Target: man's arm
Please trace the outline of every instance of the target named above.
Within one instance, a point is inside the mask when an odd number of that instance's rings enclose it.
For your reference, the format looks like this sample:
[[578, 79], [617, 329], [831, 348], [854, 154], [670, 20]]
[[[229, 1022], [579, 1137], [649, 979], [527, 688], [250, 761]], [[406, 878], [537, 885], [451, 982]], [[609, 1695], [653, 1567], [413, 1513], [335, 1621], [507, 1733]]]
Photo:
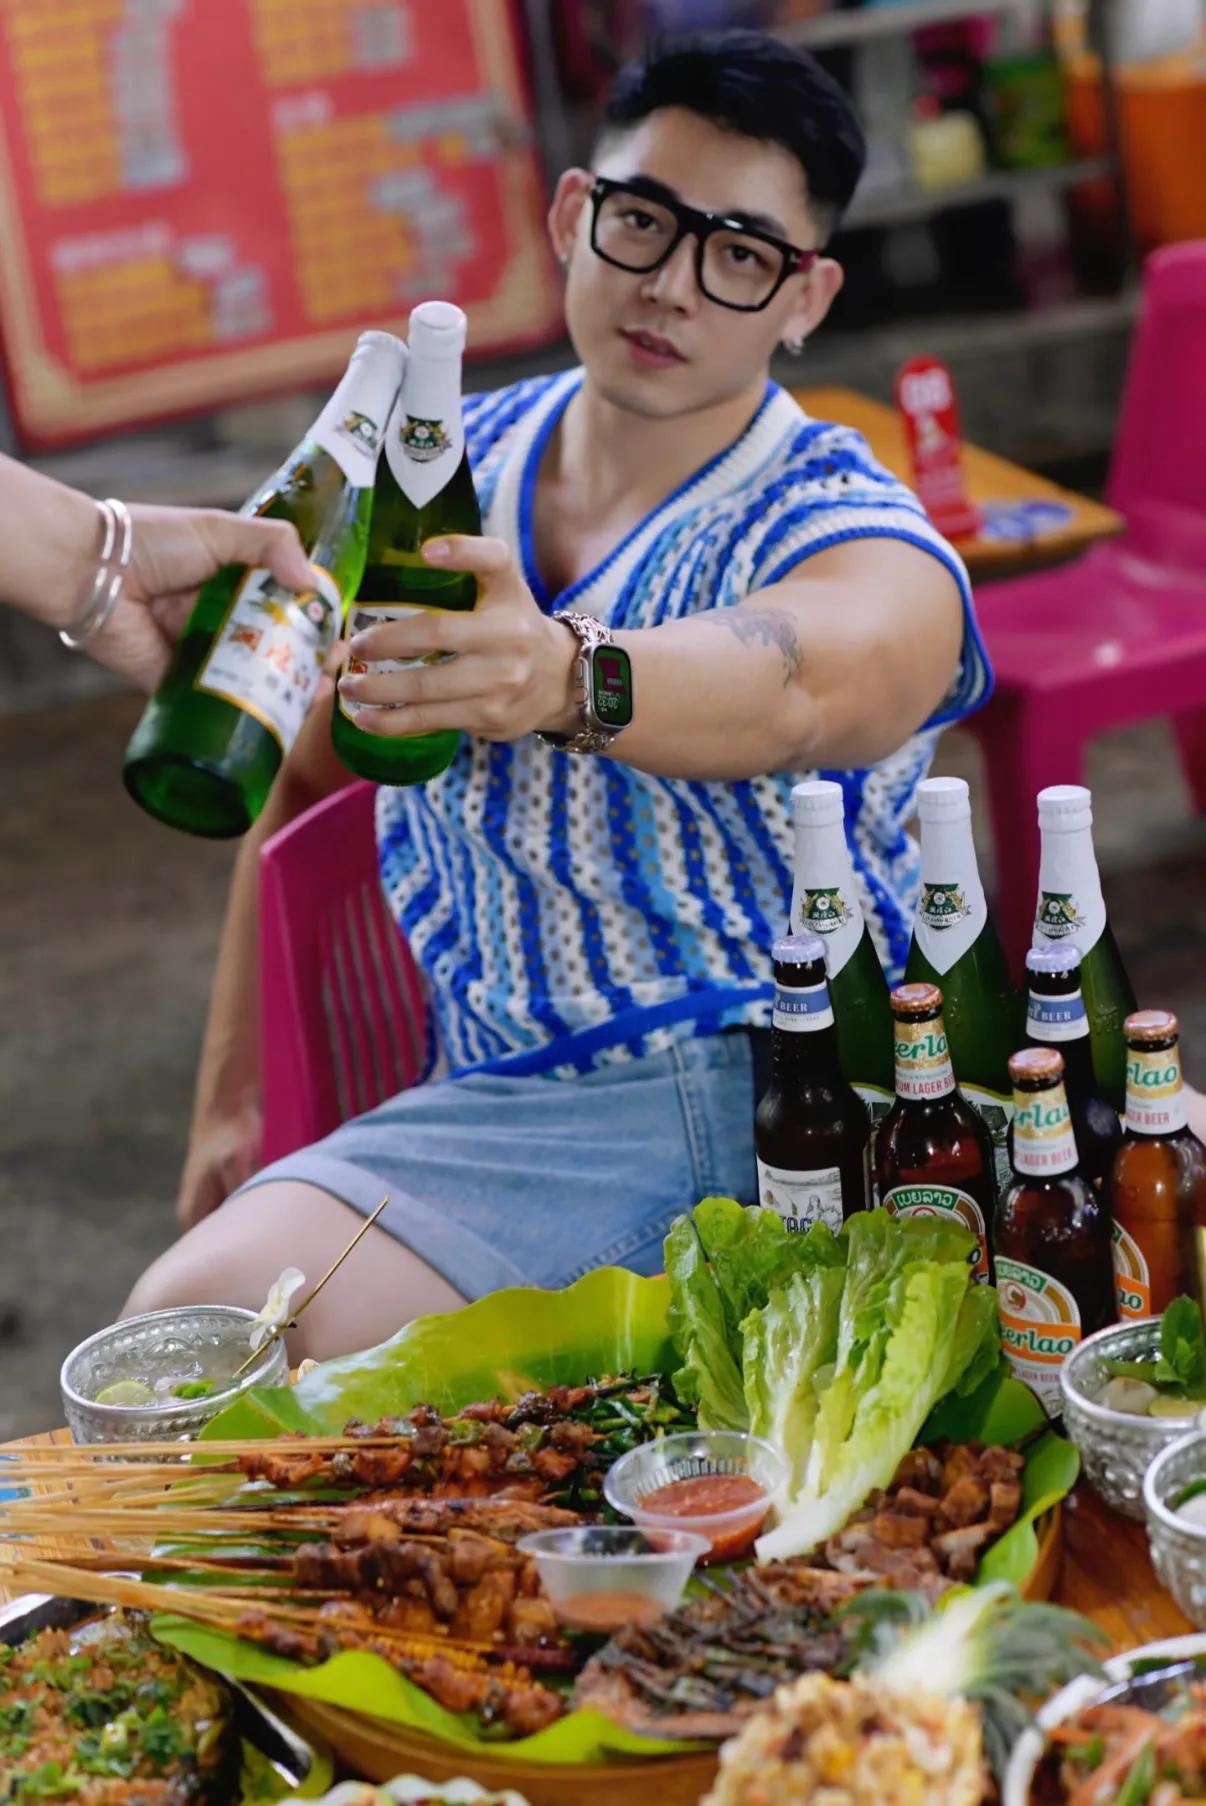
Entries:
[[189, 1145], [177, 1206], [181, 1227], [189, 1227], [219, 1206], [229, 1193], [251, 1176], [259, 1162], [262, 1119], [259, 1031], [259, 855], [269, 838], [319, 801], [354, 780], [331, 746], [332, 690], [328, 687], [313, 707], [274, 784], [263, 811], [240, 845], [229, 895], [197, 1077]]
[[[785, 580], [752, 595], [745, 603], [652, 628], [616, 632], [633, 663], [635, 721], [616, 741], [612, 757], [652, 774], [699, 779], [736, 780], [773, 770], [864, 766], [895, 751], [933, 712], [952, 682], [962, 637], [962, 605], [955, 579], [936, 557], [903, 541], [866, 538], [815, 555]], [[571, 676], [579, 647], [570, 631], [541, 613], [503, 541], [455, 538], [446, 557], [424, 548], [429, 560], [477, 574], [482, 596], [472, 615], [435, 614], [371, 629], [353, 643], [359, 659], [412, 658], [435, 651], [454, 652], [455, 660], [387, 674], [368, 673], [341, 680], [348, 702], [394, 703], [394, 709], [360, 711], [359, 725], [386, 736], [458, 728], [490, 740], [510, 741], [535, 730], [575, 731]]]

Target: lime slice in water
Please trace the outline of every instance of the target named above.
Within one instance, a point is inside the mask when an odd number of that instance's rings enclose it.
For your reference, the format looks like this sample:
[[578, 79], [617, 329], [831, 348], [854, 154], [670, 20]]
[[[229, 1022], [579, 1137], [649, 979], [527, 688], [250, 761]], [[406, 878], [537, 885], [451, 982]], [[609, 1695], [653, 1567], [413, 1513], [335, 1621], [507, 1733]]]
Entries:
[[135, 1379], [125, 1379], [113, 1383], [102, 1389], [96, 1396], [95, 1402], [104, 1405], [139, 1407], [154, 1404], [157, 1396], [146, 1382]]

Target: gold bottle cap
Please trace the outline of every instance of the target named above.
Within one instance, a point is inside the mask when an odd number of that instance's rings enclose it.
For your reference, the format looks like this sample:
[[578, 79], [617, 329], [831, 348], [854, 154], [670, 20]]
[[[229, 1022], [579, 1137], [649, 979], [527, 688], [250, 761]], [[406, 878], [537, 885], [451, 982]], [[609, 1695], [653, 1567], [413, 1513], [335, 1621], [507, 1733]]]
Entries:
[[1179, 1035], [1179, 1023], [1175, 1013], [1163, 1010], [1145, 1010], [1131, 1013], [1124, 1021], [1124, 1035], [1127, 1042], [1141, 1045], [1173, 1039]]
[[927, 983], [910, 983], [897, 986], [890, 992], [890, 1005], [896, 1016], [922, 1016], [940, 1010], [944, 1004], [941, 990], [935, 985]]
[[1024, 1048], [1011, 1056], [1008, 1063], [1010, 1076], [1015, 1083], [1024, 1084], [1055, 1080], [1063, 1077], [1065, 1069], [1064, 1057], [1057, 1049], [1045, 1046]]

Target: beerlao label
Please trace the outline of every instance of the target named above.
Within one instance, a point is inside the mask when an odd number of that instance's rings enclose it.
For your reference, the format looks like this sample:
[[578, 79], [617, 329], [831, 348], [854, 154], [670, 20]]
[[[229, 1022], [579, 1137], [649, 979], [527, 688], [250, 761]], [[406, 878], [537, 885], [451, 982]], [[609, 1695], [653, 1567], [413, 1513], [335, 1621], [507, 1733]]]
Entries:
[[1074, 1296], [1057, 1279], [1034, 1266], [998, 1256], [995, 1264], [1003, 1349], [1013, 1373], [1036, 1393], [1049, 1416], [1058, 1416], [1063, 1409], [1058, 1377], [1061, 1365], [1082, 1340], [1081, 1315]]
[[898, 1097], [910, 1101], [925, 1101], [944, 1097], [956, 1090], [947, 1037], [940, 1017], [927, 1022], [895, 1021], [895, 1060], [896, 1090]]
[[979, 1283], [988, 1284], [990, 1277], [987, 1232], [983, 1213], [978, 1202], [963, 1190], [953, 1187], [915, 1183], [892, 1187], [882, 1199], [883, 1207], [897, 1217], [953, 1217], [976, 1237], [978, 1250], [973, 1272], [974, 1279]]
[[1013, 1118], [1014, 1164], [1018, 1173], [1039, 1178], [1058, 1176], [1075, 1168], [1078, 1163], [1078, 1154], [1065, 1087], [1060, 1083], [1036, 1093], [1017, 1093]]
[[775, 1029], [795, 1033], [809, 1033], [834, 1026], [834, 1019], [827, 984], [823, 981], [818, 985], [799, 988], [776, 985], [773, 1007], [772, 1024]]
[[1028, 1039], [1045, 1044], [1065, 1042], [1088, 1037], [1090, 1029], [1082, 992], [1079, 988], [1072, 992], [1058, 996], [1042, 995], [1030, 990], [1029, 995], [1026, 1031]]
[[760, 1205], [775, 1211], [781, 1218], [789, 1232], [804, 1233], [820, 1221], [837, 1233], [843, 1222], [841, 1174], [837, 1167], [802, 1172], [772, 1167], [758, 1158], [757, 1168]]
[[976, 860], [969, 811], [949, 818], [928, 815], [924, 800], [921, 807], [921, 892], [914, 920], [914, 937], [919, 950], [940, 978], [973, 949], [987, 922], [987, 906]]
[[226, 617], [194, 682], [198, 692], [219, 697], [248, 713], [270, 731], [286, 756], [294, 743], [314, 697], [328, 657], [337, 636], [343, 604], [339, 589], [330, 573], [318, 570], [319, 586], [313, 591], [299, 595], [283, 587], [266, 569], [248, 570], [237, 588]]
[[310, 437], [336, 460], [351, 484], [359, 488], [372, 488], [375, 480], [377, 462], [382, 440], [383, 422], [364, 410], [353, 406], [338, 406], [338, 394], [333, 403], [322, 413]]
[[1141, 1249], [1129, 1232], [1115, 1221], [1112, 1227], [1112, 1251], [1117, 1301], [1120, 1318], [1127, 1320], [1147, 1319], [1152, 1316], [1151, 1301], [1152, 1291], [1149, 1267]]
[[1185, 1127], [1188, 1120], [1180, 1066], [1179, 1048], [1175, 1046], [1160, 1051], [1150, 1048], [1128, 1048], [1126, 1072], [1126, 1129], [1142, 1135], [1160, 1135], [1173, 1133]]

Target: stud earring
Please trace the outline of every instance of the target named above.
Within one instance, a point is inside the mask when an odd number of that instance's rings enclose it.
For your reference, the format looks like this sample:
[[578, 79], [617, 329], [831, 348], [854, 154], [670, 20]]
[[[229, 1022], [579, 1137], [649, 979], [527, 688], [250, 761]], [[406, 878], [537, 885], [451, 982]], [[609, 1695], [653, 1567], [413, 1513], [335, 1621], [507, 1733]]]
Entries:
[[784, 341], [783, 348], [789, 355], [798, 356], [802, 354], [805, 348], [806, 340], [803, 336], [796, 339]]

